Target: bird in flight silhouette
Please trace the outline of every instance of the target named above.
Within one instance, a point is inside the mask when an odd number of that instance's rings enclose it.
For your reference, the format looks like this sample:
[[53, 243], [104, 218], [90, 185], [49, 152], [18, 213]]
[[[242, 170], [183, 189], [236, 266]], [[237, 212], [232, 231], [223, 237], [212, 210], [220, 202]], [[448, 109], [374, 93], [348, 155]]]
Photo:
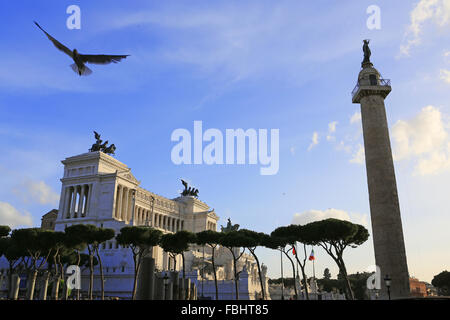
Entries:
[[91, 74], [93, 72], [84, 63], [101, 64], [108, 64], [112, 62], [116, 63], [130, 55], [106, 55], [102, 54], [98, 55], [85, 54], [81, 54], [75, 49], [72, 51], [54, 38], [49, 34], [36, 22], [34, 22], [46, 35], [56, 48], [65, 53], [73, 59], [75, 63], [71, 65], [72, 69], [81, 76], [84, 75], [86, 76]]

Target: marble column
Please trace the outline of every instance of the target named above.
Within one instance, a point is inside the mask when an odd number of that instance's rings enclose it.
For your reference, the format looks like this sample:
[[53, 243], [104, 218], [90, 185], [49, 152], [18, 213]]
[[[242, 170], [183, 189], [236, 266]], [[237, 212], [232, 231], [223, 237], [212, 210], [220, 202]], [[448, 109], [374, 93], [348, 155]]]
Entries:
[[128, 195], [129, 191], [128, 188], [124, 188], [123, 193], [123, 204], [122, 208], [121, 219], [122, 221], [126, 221], [127, 214], [128, 208]]
[[65, 192], [64, 196], [65, 198], [64, 202], [62, 218], [69, 218], [70, 216], [70, 206], [71, 188], [69, 187], [65, 187]]
[[90, 206], [92, 194], [93, 184], [89, 184], [88, 186], [88, 190], [86, 202], [85, 217], [89, 216]]
[[[367, 179], [372, 229], [372, 237], [374, 245], [376, 265], [380, 268], [381, 278], [389, 275], [392, 280], [390, 294], [392, 298], [405, 298], [410, 296], [409, 276], [397, 186], [389, 134], [389, 128], [386, 114], [385, 99], [391, 91], [390, 83], [380, 78], [380, 74], [369, 61], [364, 66], [358, 76], [358, 85], [355, 90], [352, 101], [360, 104], [362, 121]], [[381, 286], [380, 296], [384, 299], [388, 299], [388, 291], [382, 279]]]
[[123, 186], [119, 185], [118, 186], [118, 204], [116, 210], [116, 218], [120, 220], [121, 220], [122, 209], [123, 191]]
[[83, 205], [84, 201], [85, 185], [83, 184], [80, 188], [80, 195], [78, 203], [77, 216], [79, 218], [81, 218], [83, 214]]
[[74, 218], [75, 214], [75, 209], [77, 197], [77, 186], [73, 186], [72, 193], [71, 207], [70, 212], [70, 218]]

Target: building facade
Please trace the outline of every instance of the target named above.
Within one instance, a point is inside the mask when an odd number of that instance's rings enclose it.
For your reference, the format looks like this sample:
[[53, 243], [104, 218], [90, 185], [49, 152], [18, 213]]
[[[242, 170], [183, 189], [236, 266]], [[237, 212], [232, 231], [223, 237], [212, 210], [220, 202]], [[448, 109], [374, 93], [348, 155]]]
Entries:
[[[207, 204], [192, 196], [182, 196], [172, 199], [164, 197], [144, 189], [127, 166], [113, 157], [102, 152], [95, 151], [63, 159], [64, 170], [59, 207], [54, 230], [61, 231], [73, 224], [91, 224], [101, 227], [114, 229], [117, 235], [124, 226], [149, 226], [167, 233], [185, 230], [195, 233], [206, 230], [217, 230], [218, 215]], [[100, 251], [104, 268], [105, 282], [105, 296], [130, 297], [133, 285], [134, 265], [130, 249], [119, 246], [114, 238], [102, 244]], [[215, 298], [215, 287], [212, 274], [205, 269], [211, 259], [211, 253], [207, 247], [191, 246], [191, 250], [186, 253], [186, 270], [197, 284], [199, 289], [202, 285], [204, 296]], [[240, 282], [240, 296], [245, 299], [259, 299], [261, 292], [256, 265], [252, 256], [244, 254], [238, 264], [238, 269], [241, 273]], [[215, 255], [220, 288], [235, 288], [232, 284], [233, 275], [231, 254], [224, 248], [220, 248]], [[175, 261], [159, 247], [154, 247], [152, 253], [157, 271], [171, 270], [175, 266], [179, 270], [183, 267], [180, 255]], [[82, 292], [88, 289], [88, 270], [82, 270]], [[100, 293], [100, 278], [96, 277], [94, 284], [94, 293]], [[221, 298], [232, 299], [232, 292], [221, 295]], [[264, 281], [267, 289], [266, 269], [264, 269]], [[204, 270], [203, 282], [200, 270]], [[97, 265], [95, 272], [99, 272]]]

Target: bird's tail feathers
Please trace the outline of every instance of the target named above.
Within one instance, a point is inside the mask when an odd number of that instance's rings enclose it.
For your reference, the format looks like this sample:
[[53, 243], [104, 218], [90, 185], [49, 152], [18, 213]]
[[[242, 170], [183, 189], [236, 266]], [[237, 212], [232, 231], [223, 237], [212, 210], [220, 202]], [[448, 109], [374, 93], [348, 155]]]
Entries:
[[[83, 66], [82, 70], [81, 68], [80, 70], [77, 65], [75, 63], [71, 65], [70, 66], [74, 72], [75, 72], [81, 76], [87, 76], [91, 74], [92, 74], [92, 70], [87, 67], [88, 66]], [[81, 75], [80, 73], [81, 70]]]

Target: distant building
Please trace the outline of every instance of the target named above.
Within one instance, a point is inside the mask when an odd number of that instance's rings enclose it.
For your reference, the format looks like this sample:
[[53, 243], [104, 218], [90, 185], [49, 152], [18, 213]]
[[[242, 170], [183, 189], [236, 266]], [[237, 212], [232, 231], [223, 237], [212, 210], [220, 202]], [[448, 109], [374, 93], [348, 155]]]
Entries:
[[416, 278], [412, 277], [411, 276], [409, 280], [410, 284], [410, 288], [411, 296], [416, 297], [425, 297], [428, 295], [427, 292], [427, 286], [425, 282], [421, 281], [420, 281]]
[[426, 287], [427, 291], [427, 295], [430, 296], [438, 296], [438, 292], [437, 288], [432, 285], [432, 284], [425, 282]]
[[57, 219], [58, 215], [58, 210], [56, 209], [54, 209], [50, 211], [42, 216], [41, 221], [41, 229], [50, 230], [55, 230], [55, 223]]

